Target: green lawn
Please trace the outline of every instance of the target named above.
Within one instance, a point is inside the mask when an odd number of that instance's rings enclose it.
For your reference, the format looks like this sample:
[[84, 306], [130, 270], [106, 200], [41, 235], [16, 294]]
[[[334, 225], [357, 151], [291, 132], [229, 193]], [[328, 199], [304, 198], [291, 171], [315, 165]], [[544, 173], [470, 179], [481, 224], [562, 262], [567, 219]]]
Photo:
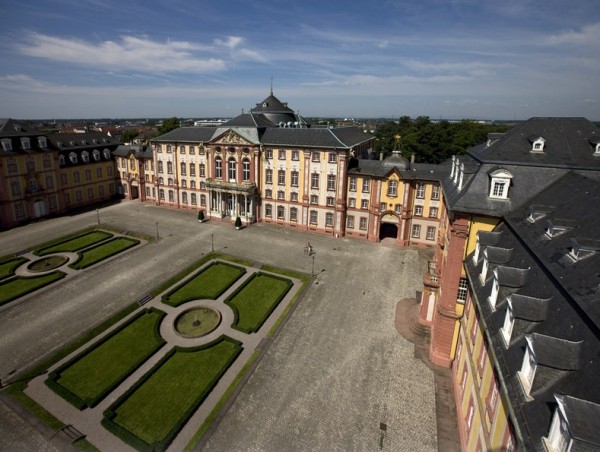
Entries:
[[163, 299], [163, 302], [172, 306], [178, 306], [188, 301], [199, 299], [216, 299], [241, 277], [246, 273], [244, 268], [222, 262], [216, 262], [203, 270], [198, 274], [166, 295]]
[[0, 305], [15, 299], [56, 281], [64, 277], [66, 274], [60, 271], [56, 271], [45, 275], [33, 277], [23, 277], [19, 276], [5, 280], [0, 283]]
[[[51, 388], [56, 389], [56, 385], [60, 386], [75, 396], [76, 405], [94, 406], [122, 381], [143, 363], [165, 343], [158, 331], [159, 325], [166, 314], [160, 310], [147, 310], [142, 312], [129, 323], [111, 335], [100, 344], [87, 350], [59, 369], [55, 373], [47, 383]], [[58, 393], [64, 392], [59, 389]]]
[[29, 260], [20, 256], [19, 258], [15, 258], [4, 262], [0, 264], [0, 280], [14, 275], [16, 268]]
[[139, 440], [151, 449], [164, 449], [171, 441], [210, 392], [222, 375], [241, 352], [242, 348], [240, 343], [227, 337], [223, 337], [210, 344], [193, 349], [178, 348], [168, 355], [137, 384], [106, 411], [103, 425], [137, 448], [144, 446]]
[[40, 256], [53, 253], [66, 252], [74, 252], [105, 240], [113, 236], [114, 235], [103, 231], [94, 231], [87, 233], [62, 242], [60, 242], [50, 246], [42, 248], [36, 251], [35, 254]]
[[290, 280], [261, 273], [257, 273], [245, 283], [238, 291], [230, 296], [226, 302], [229, 305], [237, 312], [236, 321], [232, 327], [248, 333], [257, 331], [287, 293], [293, 285]]
[[140, 242], [137, 240], [124, 237], [117, 237], [86, 250], [79, 252], [80, 257], [76, 262], [70, 265], [73, 269], [81, 269], [85, 268], [139, 244]]

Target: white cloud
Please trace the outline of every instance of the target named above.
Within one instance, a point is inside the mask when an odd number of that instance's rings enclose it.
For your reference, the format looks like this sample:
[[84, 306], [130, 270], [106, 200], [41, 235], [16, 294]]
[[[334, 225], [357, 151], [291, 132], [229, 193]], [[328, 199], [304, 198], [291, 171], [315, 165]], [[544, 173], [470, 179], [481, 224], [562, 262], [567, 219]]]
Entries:
[[127, 71], [151, 71], [165, 73], [185, 72], [206, 73], [225, 70], [227, 64], [223, 59], [207, 56], [213, 49], [209, 46], [205, 46], [183, 41], [171, 41], [161, 42], [153, 41], [146, 37], [123, 36], [119, 41], [106, 41], [98, 43], [92, 43], [76, 39], [72, 39], [50, 36], [37, 33], [30, 33], [27, 38], [26, 42], [17, 46], [20, 52], [28, 56], [63, 62], [96, 68], [100, 70]]
[[554, 45], [571, 45], [594, 46], [600, 46], [600, 23], [592, 24], [583, 26], [579, 31], [571, 30], [564, 31], [558, 34], [552, 35], [547, 38], [547, 43]]

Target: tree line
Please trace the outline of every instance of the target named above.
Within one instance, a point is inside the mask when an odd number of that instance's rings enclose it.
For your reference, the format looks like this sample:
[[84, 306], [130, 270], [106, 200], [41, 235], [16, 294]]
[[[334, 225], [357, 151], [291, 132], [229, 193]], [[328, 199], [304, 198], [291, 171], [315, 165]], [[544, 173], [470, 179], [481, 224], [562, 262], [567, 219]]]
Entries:
[[450, 122], [446, 120], [431, 122], [429, 117], [423, 116], [418, 117], [414, 120], [407, 116], [403, 116], [397, 121], [392, 121], [379, 124], [374, 133], [376, 140], [374, 147], [374, 157], [378, 159], [381, 153], [386, 157], [390, 155], [395, 148], [400, 151], [405, 158], [410, 159], [411, 154], [415, 153], [415, 161], [419, 163], [440, 163], [452, 157], [452, 155], [463, 154], [470, 148], [486, 141], [488, 133], [501, 132], [506, 132], [512, 125], [482, 123], [466, 119], [459, 122]]

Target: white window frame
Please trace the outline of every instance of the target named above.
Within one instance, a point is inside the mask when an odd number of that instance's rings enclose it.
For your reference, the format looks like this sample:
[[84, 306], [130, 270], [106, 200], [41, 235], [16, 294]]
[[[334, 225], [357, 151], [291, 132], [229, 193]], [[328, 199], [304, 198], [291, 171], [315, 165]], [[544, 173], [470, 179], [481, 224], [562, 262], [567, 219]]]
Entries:
[[496, 199], [508, 199], [509, 188], [512, 177], [513, 177], [511, 173], [503, 169], [499, 169], [490, 174], [490, 183], [489, 198]]
[[489, 302], [493, 312], [495, 310], [498, 296], [499, 292], [499, 288], [498, 271], [496, 267], [493, 272], [494, 277], [493, 278], [492, 286], [490, 294], [488, 297], [488, 302]]
[[390, 180], [388, 183], [388, 196], [392, 197], [396, 197], [397, 195], [397, 190], [398, 184], [396, 180]]
[[503, 325], [500, 330], [503, 339], [506, 347], [508, 348], [510, 345], [511, 338], [515, 320], [513, 312], [512, 300], [509, 296], [507, 299], [507, 306], [505, 318]]
[[566, 452], [571, 450], [573, 441], [569, 433], [568, 426], [568, 422], [564, 408], [563, 396], [555, 396], [557, 406], [554, 412], [548, 434], [548, 436], [542, 438], [547, 450], [555, 452]]
[[526, 395], [529, 397], [531, 389], [532, 388], [537, 368], [537, 364], [533, 347], [531, 336], [527, 335], [525, 336], [527, 344], [524, 355], [521, 370], [517, 372], [518, 378]]

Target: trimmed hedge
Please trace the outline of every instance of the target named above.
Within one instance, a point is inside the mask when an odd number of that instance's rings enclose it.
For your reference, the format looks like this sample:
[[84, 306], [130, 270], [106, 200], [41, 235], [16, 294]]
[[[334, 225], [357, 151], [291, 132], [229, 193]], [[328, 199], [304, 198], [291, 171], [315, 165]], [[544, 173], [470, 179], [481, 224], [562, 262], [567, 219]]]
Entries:
[[[202, 346], [191, 348], [174, 347], [147, 373], [134, 385], [104, 412], [102, 424], [105, 428], [138, 450], [165, 450], [216, 385], [222, 376], [242, 352], [242, 343], [226, 336], [222, 336], [216, 340]], [[137, 427], [137, 432], [129, 430], [124, 424], [131, 419], [131, 427]], [[139, 436], [161, 436], [149, 441]], [[163, 428], [163, 433], [157, 431]]]
[[92, 231], [69, 238], [62, 238], [57, 242], [37, 249], [34, 253], [35, 255], [42, 256], [49, 254], [64, 252], [75, 252], [113, 237], [113, 234], [99, 230]]
[[29, 261], [29, 259], [22, 257], [14, 258], [0, 263], [0, 280], [10, 277], [15, 275], [15, 271], [18, 267], [24, 263]]
[[123, 237], [116, 237], [106, 241], [102, 242], [94, 246], [87, 248], [83, 251], [78, 252], [79, 258], [73, 263], [68, 266], [75, 269], [83, 269], [122, 252], [132, 247], [137, 246], [140, 242], [140, 240]]
[[[224, 302], [234, 310], [234, 319], [233, 328], [248, 334], [258, 331], [274, 310], [289, 291], [293, 285], [291, 280], [278, 276], [259, 272], [254, 274], [247, 280], [234, 292]], [[266, 280], [273, 280], [283, 283], [282, 288], [276, 293], [271, 293], [264, 285]]]
[[67, 275], [63, 272], [59, 271], [55, 271], [44, 275], [28, 277], [16, 276], [12, 278], [6, 279], [0, 282], [0, 305], [18, 298], [61, 279]]
[[[51, 373], [45, 382], [47, 386], [77, 408], [81, 410], [87, 407], [93, 408], [136, 370], [151, 356], [167, 343], [160, 335], [160, 325], [167, 313], [151, 307], [141, 311], [104, 338], [83, 351]], [[118, 345], [119, 335], [124, 333], [126, 329], [135, 327], [135, 322], [139, 321], [144, 315], [152, 315], [157, 316], [152, 329], [152, 339], [156, 343], [140, 356], [132, 356], [133, 360], [126, 369], [120, 369], [120, 374], [112, 375], [112, 379], [107, 379], [107, 384], [96, 395], [85, 397], [77, 393], [76, 389], [70, 388], [61, 381], [69, 370], [73, 369], [87, 357], [104, 347], [109, 347]], [[93, 367], [87, 369], [88, 375], [81, 375], [80, 378], [93, 379], [104, 372]], [[122, 354], [116, 348], [111, 355], [120, 356], [119, 361], [123, 359]], [[137, 350], [134, 340], [127, 342], [126, 347], [131, 346]], [[102, 361], [98, 365], [103, 365]]]
[[186, 302], [197, 299], [217, 299], [230, 287], [247, 272], [244, 268], [228, 263], [220, 261], [215, 261], [203, 268], [191, 278], [183, 282], [162, 297], [162, 302], [173, 307], [177, 307]]

